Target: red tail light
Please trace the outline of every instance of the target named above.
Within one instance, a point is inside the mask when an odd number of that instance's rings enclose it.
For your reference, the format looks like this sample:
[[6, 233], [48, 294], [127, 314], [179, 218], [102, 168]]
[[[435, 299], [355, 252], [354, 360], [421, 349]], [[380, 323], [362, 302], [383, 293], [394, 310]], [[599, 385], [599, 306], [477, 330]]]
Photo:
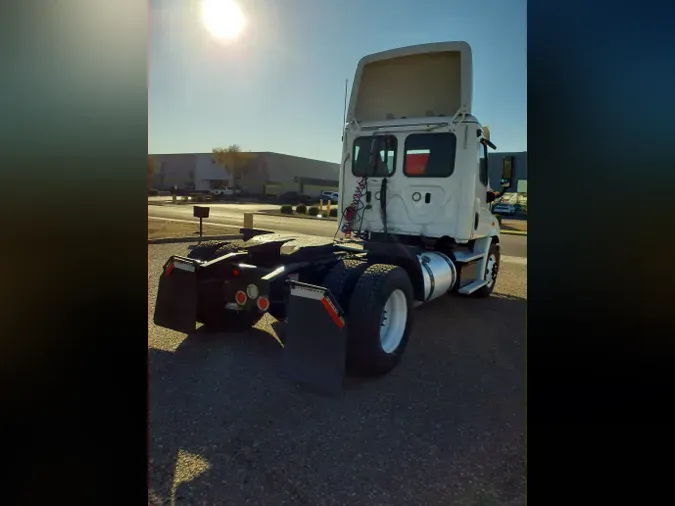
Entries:
[[266, 296], [262, 296], [257, 299], [257, 305], [259, 310], [264, 312], [268, 310], [270, 305], [269, 300]]
[[237, 304], [241, 306], [245, 305], [248, 299], [248, 298], [245, 292], [241, 290], [240, 290], [236, 292], [235, 296], [235, 300]]
[[171, 274], [174, 268], [174, 266], [173, 262], [169, 264], [168, 264], [165, 269], [165, 275], [168, 276]]

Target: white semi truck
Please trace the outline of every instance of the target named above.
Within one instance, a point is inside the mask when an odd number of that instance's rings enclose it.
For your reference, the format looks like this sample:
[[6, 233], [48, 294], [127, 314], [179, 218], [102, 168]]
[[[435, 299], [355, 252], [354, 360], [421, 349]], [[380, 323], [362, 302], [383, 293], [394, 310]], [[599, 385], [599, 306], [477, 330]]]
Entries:
[[[497, 195], [488, 188], [487, 148], [494, 148], [488, 130], [472, 114], [472, 54], [467, 42], [445, 42], [400, 48], [367, 56], [358, 63], [346, 117], [339, 188], [339, 224], [334, 238], [295, 236], [242, 228], [242, 240], [202, 242], [185, 257], [172, 255], [163, 268], [156, 307], [155, 324], [183, 332], [193, 332], [198, 321], [216, 330], [235, 331], [252, 326], [266, 313], [286, 322], [282, 363], [288, 377], [325, 391], [338, 391], [346, 366], [364, 374], [382, 375], [391, 371], [402, 357], [412, 330], [414, 307], [453, 292], [461, 296], [488, 297], [494, 288], [500, 264], [500, 225], [488, 207]], [[501, 173], [502, 194], [511, 184], [511, 173]]]

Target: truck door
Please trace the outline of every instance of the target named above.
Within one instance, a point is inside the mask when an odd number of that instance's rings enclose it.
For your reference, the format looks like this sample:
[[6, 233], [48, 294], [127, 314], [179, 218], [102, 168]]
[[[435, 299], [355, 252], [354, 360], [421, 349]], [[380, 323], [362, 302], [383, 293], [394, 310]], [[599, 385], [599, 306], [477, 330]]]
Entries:
[[451, 194], [449, 182], [454, 172], [457, 141], [455, 134], [450, 132], [418, 132], [400, 136], [399, 144], [400, 161], [397, 165], [397, 172], [388, 180], [387, 211], [387, 223], [391, 228], [401, 232], [422, 233], [424, 228], [442, 220], [450, 205]]

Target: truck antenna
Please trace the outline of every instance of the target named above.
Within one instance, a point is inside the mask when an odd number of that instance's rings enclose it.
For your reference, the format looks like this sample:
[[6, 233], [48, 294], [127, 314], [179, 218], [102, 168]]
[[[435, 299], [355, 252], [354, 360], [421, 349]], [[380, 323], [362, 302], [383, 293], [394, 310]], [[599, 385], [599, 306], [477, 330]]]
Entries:
[[341, 141], [344, 141], [344, 131], [346, 122], [347, 102], [348, 78], [347, 80], [346, 78], [345, 83], [344, 104], [343, 115], [342, 134]]

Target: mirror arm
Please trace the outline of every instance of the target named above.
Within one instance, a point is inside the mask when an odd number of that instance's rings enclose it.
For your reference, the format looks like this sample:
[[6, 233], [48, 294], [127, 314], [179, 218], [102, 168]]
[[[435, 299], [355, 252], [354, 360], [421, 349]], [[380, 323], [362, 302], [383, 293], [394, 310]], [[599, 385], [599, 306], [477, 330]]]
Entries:
[[498, 147], [491, 142], [491, 141], [484, 138], [483, 138], [479, 141], [484, 144], [485, 144], [493, 150], [496, 150], [497, 148]]

